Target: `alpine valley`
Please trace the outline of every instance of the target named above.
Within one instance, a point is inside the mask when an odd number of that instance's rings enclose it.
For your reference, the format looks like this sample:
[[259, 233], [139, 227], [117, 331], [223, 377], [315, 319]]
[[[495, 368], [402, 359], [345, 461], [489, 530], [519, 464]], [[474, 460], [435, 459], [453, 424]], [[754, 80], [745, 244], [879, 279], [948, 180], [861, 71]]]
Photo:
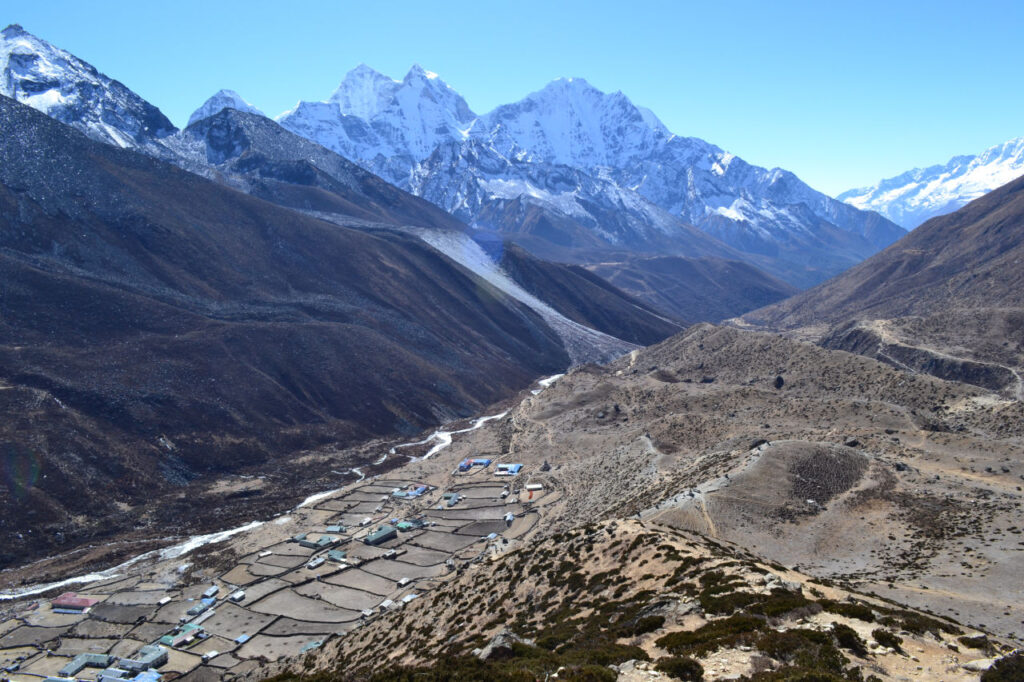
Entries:
[[832, 199], [785, 170], [758, 168], [706, 141], [672, 134], [653, 112], [577, 78], [562, 79], [482, 115], [436, 75], [416, 65], [399, 81], [360, 65], [323, 102], [302, 102], [273, 120], [231, 89], [216, 92], [178, 129], [155, 105], [66, 51], [12, 24], [0, 36], [0, 682], [387, 682], [744, 680], [750, 682], [978, 681], [1024, 680], [1024, 343], [1024, 186], [1020, 141]]

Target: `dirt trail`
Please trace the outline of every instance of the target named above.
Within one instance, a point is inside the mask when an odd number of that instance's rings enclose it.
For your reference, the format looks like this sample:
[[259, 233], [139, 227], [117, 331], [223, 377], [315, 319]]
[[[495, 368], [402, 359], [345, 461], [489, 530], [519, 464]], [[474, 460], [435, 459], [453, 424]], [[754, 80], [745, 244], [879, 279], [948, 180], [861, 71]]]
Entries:
[[[890, 320], [874, 320], [868, 322], [866, 326], [877, 334], [882, 343], [922, 349], [933, 355], [947, 360], [960, 362], [967, 361], [978, 362], [982, 364], [1007, 370], [1015, 377], [1017, 384], [1012, 391], [1018, 401], [1024, 401], [1024, 382], [1019, 371], [1013, 367], [989, 361], [974, 360], [970, 358], [954, 355], [941, 351], [930, 346], [916, 346], [900, 339], [890, 328]], [[904, 364], [887, 354], [879, 350], [878, 356], [911, 373], [920, 374], [919, 371]]]
[[717, 539], [719, 537], [717, 529], [711, 516], [708, 511], [706, 501], [703, 493], [699, 493], [696, 499], [699, 503], [699, 507], [705, 522], [708, 527], [708, 535], [713, 538]]

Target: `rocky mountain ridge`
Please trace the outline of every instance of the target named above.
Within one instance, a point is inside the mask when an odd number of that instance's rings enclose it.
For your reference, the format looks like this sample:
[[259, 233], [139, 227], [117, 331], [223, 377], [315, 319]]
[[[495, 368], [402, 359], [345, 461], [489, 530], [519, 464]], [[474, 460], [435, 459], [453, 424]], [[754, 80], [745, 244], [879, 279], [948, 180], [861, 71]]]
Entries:
[[[788, 171], [755, 167], [709, 143], [672, 134], [650, 111], [634, 105], [622, 92], [604, 94], [580, 78], [560, 79], [518, 101], [477, 117], [444, 81], [415, 67], [401, 83], [361, 66], [349, 73], [328, 102], [301, 104], [277, 118], [283, 126], [355, 160], [389, 180], [448, 209], [475, 227], [516, 233], [522, 225], [494, 223], [494, 205], [523, 200], [558, 218], [584, 218], [584, 222], [601, 224], [589, 206], [616, 205], [637, 216], [628, 228], [597, 234], [609, 246], [665, 250], [654, 236], [679, 234], [680, 223], [693, 224], [762, 265], [767, 262], [779, 265], [787, 279], [803, 284], [820, 281], [896, 240], [903, 231], [882, 217], [857, 210], [811, 189]], [[674, 252], [692, 256], [685, 241]]]
[[159, 141], [178, 130], [155, 106], [147, 102], [118, 81], [111, 79], [80, 59], [25, 31], [21, 26], [14, 24], [0, 32], [0, 94], [28, 105], [56, 119], [80, 129], [94, 139], [120, 147], [151, 150], [159, 149]]

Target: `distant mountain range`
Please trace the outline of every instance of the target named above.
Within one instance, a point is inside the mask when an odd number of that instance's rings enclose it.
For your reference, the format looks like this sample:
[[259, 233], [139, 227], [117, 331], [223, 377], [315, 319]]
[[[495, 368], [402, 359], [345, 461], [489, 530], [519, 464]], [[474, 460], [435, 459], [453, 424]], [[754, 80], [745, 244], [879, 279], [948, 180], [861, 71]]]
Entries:
[[[402, 80], [393, 80], [362, 64], [348, 74], [326, 102], [303, 102], [277, 119], [285, 127], [351, 159], [396, 184], [446, 209], [476, 228], [509, 235], [538, 255], [594, 262], [594, 250], [606, 249], [663, 255], [739, 257], [804, 287], [843, 270], [903, 236], [901, 228], [875, 214], [858, 210], [812, 189], [788, 171], [755, 167], [705, 141], [672, 134], [651, 111], [635, 105], [621, 92], [605, 94], [579, 78], [559, 79], [521, 100], [479, 116], [440, 77], [415, 65]], [[717, 239], [712, 243], [694, 234], [693, 226]]]
[[[94, 139], [134, 149], [279, 204], [338, 220], [340, 215], [350, 227], [361, 221], [465, 230], [466, 226], [454, 217], [375, 178], [336, 153], [290, 132], [266, 118], [234, 91], [221, 90], [194, 113], [186, 130], [178, 131], [164, 118], [160, 126], [139, 128], [130, 125], [144, 113], [160, 112], [142, 99], [86, 63], [13, 25], [4, 30], [0, 50], [4, 60], [3, 81], [7, 94], [85, 132]], [[575, 263], [623, 262], [635, 247], [680, 254], [678, 258], [724, 258], [730, 261], [708, 272], [725, 272], [745, 255], [630, 192], [619, 191], [612, 183], [567, 167], [582, 182], [598, 182], [602, 188], [588, 192], [597, 201], [578, 200], [587, 212], [561, 213], [523, 196], [507, 201], [489, 201], [477, 217], [503, 227], [499, 231], [475, 229], [470, 232], [493, 253], [492, 244], [512, 240], [549, 259]], [[394, 99], [395, 117], [404, 118], [402, 106], [413, 111], [408, 116], [432, 122], [403, 136], [393, 130], [388, 134], [401, 137], [402, 144], [425, 152], [433, 141], [428, 133], [445, 127], [445, 121], [418, 111], [449, 96], [445, 111], [452, 110], [457, 121], [471, 115], [446, 86], [442, 88], [432, 74], [416, 69], [403, 85], [363, 68], [349, 78], [363, 83], [338, 93], [331, 107], [343, 106], [364, 114], [380, 106], [377, 100], [387, 95]], [[727, 316], [739, 314], [765, 302], [762, 291], [749, 300], [742, 291], [732, 291], [732, 281], [713, 283], [713, 289], [728, 291]], [[431, 198], [449, 191], [442, 184], [452, 176], [440, 173], [436, 183], [423, 171], [417, 181]], [[415, 83], [419, 89], [437, 89], [421, 101], [407, 93]], [[696, 281], [669, 281], [674, 289], [690, 290], [703, 285]], [[717, 314], [721, 306], [683, 306], [684, 310], [702, 310], [702, 315]], [[640, 289], [644, 302], [659, 308], [659, 299]], [[788, 293], [786, 284], [770, 294], [770, 300], [779, 300]], [[610, 241], [629, 242], [624, 251], [608, 250]], [[384, 163], [362, 165], [389, 176]], [[430, 153], [436, 162], [443, 158], [444, 145]], [[663, 313], [676, 316], [679, 305], [662, 308]], [[408, 161], [395, 156], [391, 162], [408, 169]], [[250, 116], [220, 116], [227, 109]], [[346, 125], [361, 125], [357, 119], [346, 118]], [[563, 183], [549, 174], [543, 182]], [[396, 154], [394, 146], [380, 148], [388, 154]], [[126, 111], [142, 112], [124, 121]], [[539, 166], [525, 168], [530, 174]]]
[[977, 155], [956, 156], [944, 165], [936, 165], [925, 168], [916, 168], [868, 187], [848, 190], [836, 198], [860, 209], [876, 211], [907, 229], [912, 229], [933, 217], [953, 212], [973, 200], [1019, 177], [1024, 175], [1024, 137], [1019, 137], [992, 147]]

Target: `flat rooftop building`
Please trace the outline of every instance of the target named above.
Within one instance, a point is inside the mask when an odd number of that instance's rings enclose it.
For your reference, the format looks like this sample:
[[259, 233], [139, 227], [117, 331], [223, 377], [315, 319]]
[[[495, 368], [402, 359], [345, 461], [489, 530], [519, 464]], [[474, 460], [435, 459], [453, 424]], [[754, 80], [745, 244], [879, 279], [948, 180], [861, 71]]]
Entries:
[[76, 656], [68, 663], [58, 671], [58, 675], [62, 677], [74, 677], [85, 668], [107, 668], [115, 658], [106, 654], [88, 653], [84, 653]]
[[391, 540], [397, 538], [397, 529], [391, 526], [383, 526], [371, 533], [364, 539], [364, 543], [368, 545], [379, 545]]
[[99, 602], [98, 600], [81, 597], [73, 592], [66, 592], [51, 601], [51, 607], [55, 609], [60, 609], [66, 612], [83, 612]]

